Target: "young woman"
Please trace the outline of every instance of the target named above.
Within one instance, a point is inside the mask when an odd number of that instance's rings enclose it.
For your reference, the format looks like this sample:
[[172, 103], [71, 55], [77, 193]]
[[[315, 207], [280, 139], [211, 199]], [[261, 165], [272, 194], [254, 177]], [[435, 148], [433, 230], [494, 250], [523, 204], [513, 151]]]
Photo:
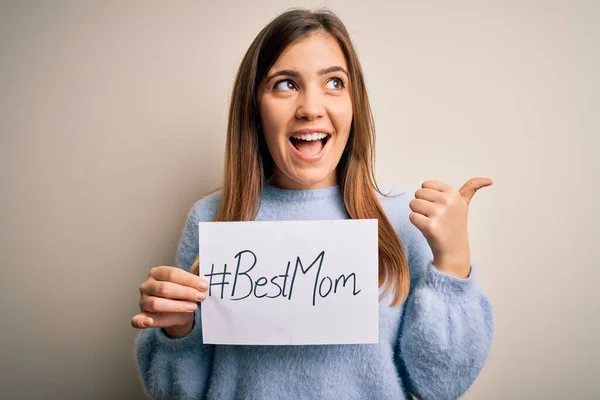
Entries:
[[[140, 313], [132, 318], [132, 326], [142, 329], [136, 341], [136, 357], [147, 393], [155, 398], [218, 399], [399, 399], [413, 395], [423, 399], [457, 398], [465, 392], [478, 375], [488, 354], [492, 337], [492, 315], [489, 301], [478, 286], [471, 265], [467, 226], [468, 205], [476, 190], [493, 182], [486, 178], [472, 178], [458, 191], [441, 181], [425, 181], [413, 196], [404, 192], [385, 197], [376, 186], [373, 177], [374, 125], [360, 64], [344, 24], [332, 13], [291, 10], [277, 17], [260, 32], [242, 60], [235, 83], [229, 115], [223, 188], [201, 199], [191, 208], [178, 248], [176, 266], [154, 267], [141, 287]], [[379, 307], [379, 345], [279, 346], [231, 346], [203, 344], [199, 302], [206, 298], [207, 282], [198, 276], [198, 221], [342, 219], [373, 218], [379, 219], [379, 278], [382, 297]]]

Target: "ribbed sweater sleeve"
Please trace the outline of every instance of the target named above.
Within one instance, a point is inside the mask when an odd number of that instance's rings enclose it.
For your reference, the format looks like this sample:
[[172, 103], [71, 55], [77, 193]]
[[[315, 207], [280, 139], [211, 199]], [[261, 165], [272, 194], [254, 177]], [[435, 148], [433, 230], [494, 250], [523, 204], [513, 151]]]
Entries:
[[[134, 349], [139, 372], [147, 395], [153, 398], [162, 399], [200, 399], [206, 396], [212, 365], [214, 346], [203, 343], [201, 320], [201, 304], [194, 314], [194, 328], [187, 336], [180, 338], [169, 338], [162, 328], [149, 328], [141, 330], [136, 338]], [[192, 208], [188, 215], [177, 249], [176, 266], [188, 270], [198, 253], [198, 224], [199, 220], [210, 221], [215, 212], [213, 199], [209, 198], [198, 201]]]
[[466, 392], [480, 372], [486, 360], [490, 350], [493, 332], [493, 321], [490, 301], [476, 282], [476, 270], [472, 264], [470, 276], [464, 280], [438, 271], [432, 262], [433, 256], [426, 240], [419, 230], [406, 224], [403, 241], [408, 254], [411, 277], [411, 288], [405, 307], [398, 340], [396, 363], [404, 376], [404, 383], [408, 391], [422, 400], [433, 399], [456, 399]]

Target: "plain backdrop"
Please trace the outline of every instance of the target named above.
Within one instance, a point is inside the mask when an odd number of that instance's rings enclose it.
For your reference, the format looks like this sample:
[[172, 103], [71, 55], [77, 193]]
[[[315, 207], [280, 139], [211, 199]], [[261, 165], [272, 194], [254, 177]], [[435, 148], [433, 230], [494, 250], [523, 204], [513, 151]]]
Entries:
[[439, 179], [458, 187], [473, 176], [491, 177], [495, 184], [476, 193], [470, 209], [469, 224], [473, 263], [477, 263], [479, 280], [493, 301], [496, 325], [493, 348], [484, 369], [465, 399], [599, 398], [599, 259], [598, 213], [600, 105], [600, 1], [331, 1], [327, 2], [291, 1], [55, 1], [2, 1], [0, 8], [0, 286], [0, 398], [144, 398], [133, 358], [134, 331], [129, 320], [138, 310], [139, 286], [153, 265], [173, 265], [176, 245], [187, 213], [195, 201], [220, 184], [228, 105], [233, 79], [243, 54], [259, 30], [279, 13], [292, 6], [328, 6], [346, 22], [362, 61], [377, 126], [377, 176], [380, 183], [415, 190], [427, 179]]

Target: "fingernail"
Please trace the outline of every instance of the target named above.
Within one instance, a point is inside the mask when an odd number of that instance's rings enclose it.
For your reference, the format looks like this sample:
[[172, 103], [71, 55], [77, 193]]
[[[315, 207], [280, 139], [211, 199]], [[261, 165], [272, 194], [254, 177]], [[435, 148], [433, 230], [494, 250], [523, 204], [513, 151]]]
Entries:
[[206, 293], [204, 292], [198, 292], [197, 295], [197, 300], [201, 301], [205, 299], [206, 297]]
[[208, 284], [205, 280], [201, 280], [199, 284], [198, 283], [198, 287], [202, 290], [204, 290], [208, 289]]
[[148, 318], [143, 321], [143, 326], [146, 327], [151, 327], [153, 322], [153, 320], [149, 318]]
[[187, 306], [187, 310], [190, 311], [195, 311], [197, 307], [197, 305], [195, 304], [190, 304]]

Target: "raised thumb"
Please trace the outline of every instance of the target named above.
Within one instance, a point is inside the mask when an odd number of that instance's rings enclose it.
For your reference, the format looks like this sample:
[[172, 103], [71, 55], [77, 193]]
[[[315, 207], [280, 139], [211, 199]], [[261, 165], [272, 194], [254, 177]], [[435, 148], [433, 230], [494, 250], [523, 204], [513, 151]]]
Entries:
[[476, 191], [484, 187], [492, 185], [493, 183], [491, 179], [482, 177], [475, 177], [477, 178], [472, 178], [467, 181], [459, 190], [461, 197], [463, 198], [467, 205], [469, 205]]

